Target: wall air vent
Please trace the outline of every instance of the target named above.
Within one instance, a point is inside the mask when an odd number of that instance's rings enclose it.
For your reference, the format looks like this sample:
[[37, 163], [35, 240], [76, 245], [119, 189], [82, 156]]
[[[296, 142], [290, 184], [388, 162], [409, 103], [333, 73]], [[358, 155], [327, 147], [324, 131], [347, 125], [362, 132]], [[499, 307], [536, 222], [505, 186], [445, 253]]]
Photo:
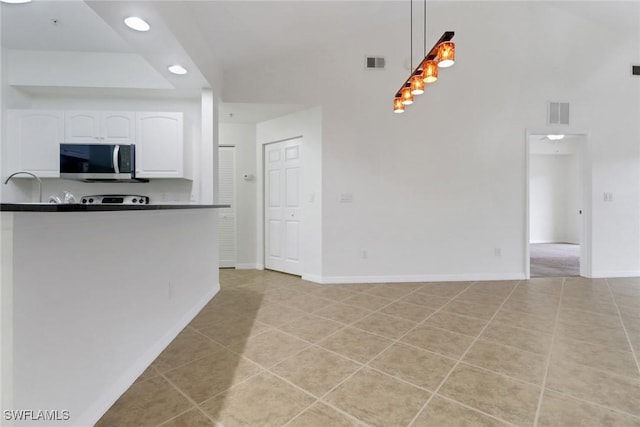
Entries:
[[569, 125], [569, 102], [556, 102], [550, 101], [548, 104], [548, 114], [547, 121], [549, 125]]
[[632, 68], [632, 75], [635, 75], [640, 76], [640, 65], [633, 65]]
[[365, 57], [365, 69], [384, 69], [385, 67], [385, 58], [383, 57]]

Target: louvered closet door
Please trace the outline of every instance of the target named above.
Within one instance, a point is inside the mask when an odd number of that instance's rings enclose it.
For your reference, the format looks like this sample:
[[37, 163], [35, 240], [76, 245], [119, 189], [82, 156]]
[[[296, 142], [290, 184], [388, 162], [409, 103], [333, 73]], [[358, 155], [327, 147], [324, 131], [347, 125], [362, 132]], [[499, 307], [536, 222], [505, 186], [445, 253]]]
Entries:
[[235, 267], [236, 261], [235, 199], [235, 147], [219, 147], [219, 177], [218, 200], [220, 204], [230, 204], [230, 208], [219, 209], [219, 264], [221, 268]]

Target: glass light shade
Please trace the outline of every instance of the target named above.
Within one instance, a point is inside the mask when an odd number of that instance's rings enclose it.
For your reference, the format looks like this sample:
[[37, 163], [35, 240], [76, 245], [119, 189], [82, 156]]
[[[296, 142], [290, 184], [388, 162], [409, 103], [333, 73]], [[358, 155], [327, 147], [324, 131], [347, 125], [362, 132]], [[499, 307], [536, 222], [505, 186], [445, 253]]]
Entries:
[[30, 0], [0, 0], [0, 2], [5, 3], [13, 4], [17, 4], [28, 3], [32, 1]]
[[394, 98], [394, 113], [403, 113], [405, 110], [403, 102], [401, 98], [397, 97], [398, 98]]
[[411, 94], [414, 95], [419, 95], [424, 93], [425, 84], [423, 80], [421, 75], [415, 75], [413, 76], [412, 76], [410, 81], [411, 87]]
[[438, 66], [444, 68], [449, 67], [453, 65], [455, 61], [455, 44], [452, 42], [442, 42], [438, 47], [438, 51], [437, 56]]
[[401, 92], [402, 103], [405, 105], [409, 105], [413, 103], [413, 96], [411, 92], [411, 88], [409, 87], [404, 87]]
[[434, 60], [428, 60], [423, 63], [423, 71], [422, 76], [424, 83], [432, 83], [438, 80], [438, 63]]

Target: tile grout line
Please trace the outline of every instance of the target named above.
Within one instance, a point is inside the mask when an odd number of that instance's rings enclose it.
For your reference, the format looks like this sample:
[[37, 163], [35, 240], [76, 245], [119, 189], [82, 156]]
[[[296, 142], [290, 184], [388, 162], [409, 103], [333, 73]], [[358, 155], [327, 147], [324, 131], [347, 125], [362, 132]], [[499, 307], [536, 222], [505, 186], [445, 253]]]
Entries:
[[[521, 282], [518, 281], [511, 291], [497, 309], [493, 315], [479, 333], [477, 337], [472, 341], [453, 366], [437, 386], [434, 392], [427, 400], [410, 422], [409, 421], [408, 427], [412, 426], [431, 401], [435, 395], [441, 396], [437, 393], [447, 381], [453, 372], [462, 361], [462, 360], [477, 341], [482, 334], [491, 323], [517, 288]], [[463, 291], [463, 292], [469, 289], [471, 286]]]
[[517, 425], [493, 415], [488, 413], [464, 403], [456, 400], [450, 397], [444, 395], [438, 394], [437, 397], [452, 402], [468, 409], [482, 414], [493, 419], [501, 422], [513, 427], [521, 427]]
[[[357, 420], [359, 424], [368, 425], [367, 423], [360, 419], [337, 407], [332, 403], [324, 400], [324, 398], [367, 366], [367, 365], [336, 352], [325, 348], [316, 343], [312, 343], [312, 346], [314, 346], [356, 363], [360, 366], [353, 372], [335, 385], [326, 392], [319, 398], [313, 397], [317, 399], [312, 404], [305, 408], [292, 419], [288, 421], [286, 425], [290, 424], [292, 421], [314, 405], [319, 402], [326, 405], [348, 417]], [[371, 312], [361, 318], [357, 319], [325, 337], [321, 341], [326, 339], [349, 327], [353, 327], [354, 324], [369, 316], [379, 312], [384, 308], [399, 301], [409, 295], [421, 288], [419, 287], [396, 299], [392, 300], [387, 304], [375, 310], [369, 310]], [[311, 394], [300, 387], [272, 372], [270, 367], [269, 372], [277, 376], [284, 381], [292, 385], [305, 391], [305, 393]], [[394, 341], [374, 356], [369, 362], [392, 346]], [[376, 296], [374, 297], [384, 298], [379, 296], [366, 293], [366, 295]], [[293, 355], [284, 359], [280, 362], [278, 364], [291, 357], [293, 357]], [[295, 337], [295, 335], [282, 331], [281, 332], [286, 333]], [[362, 308], [364, 307], [352, 306], [358, 308]], [[371, 335], [382, 337], [376, 334]], [[367, 331], [362, 332], [372, 334]], [[383, 337], [384, 338], [388, 340], [390, 338]]]
[[615, 305], [618, 317], [620, 321], [632, 354], [635, 361], [638, 372], [640, 374], [640, 362], [638, 356], [632, 343], [623, 318], [620, 309], [610, 285], [608, 279], [605, 278], [605, 282]]
[[[329, 350], [330, 352], [354, 362], [360, 365], [356, 370], [335, 385], [326, 392], [311, 405], [299, 414], [296, 417], [311, 407], [314, 403], [320, 402], [342, 413], [347, 415], [351, 418], [353, 418], [366, 425], [368, 424], [363, 421], [343, 410], [337, 407], [332, 403], [323, 399], [362, 370], [367, 367], [369, 362], [370, 362], [383, 353], [396, 343], [401, 338], [420, 325], [418, 322], [417, 324], [395, 341], [394, 340], [386, 347], [375, 355], [365, 364], [358, 362], [339, 353]], [[382, 309], [396, 302], [417, 291], [420, 287], [394, 300], [392, 300], [388, 303], [362, 318], [356, 320], [331, 334], [323, 339], [323, 340], [350, 326], [368, 316], [378, 312]], [[321, 349], [326, 350], [324, 347], [314, 344]], [[456, 296], [465, 291], [468, 287], [456, 295]], [[363, 332], [370, 333], [367, 330]], [[427, 318], [434, 314], [435, 312], [430, 315]], [[388, 340], [390, 338], [383, 337]], [[380, 335], [374, 334], [372, 334], [378, 336]], [[452, 298], [449, 302], [453, 300]]]
[[[176, 390], [184, 397], [201, 413], [208, 419], [212, 421], [216, 426], [216, 421], [205, 411], [201, 408], [199, 404], [190, 397], [180, 388], [170, 380], [163, 374], [161, 372], [160, 376], [172, 386]], [[168, 422], [170, 420], [166, 420], [162, 423]], [[194, 409], [193, 407], [189, 409]], [[181, 415], [183, 414], [180, 414], [177, 416]], [[176, 418], [178, 416], [172, 418]]]
[[547, 358], [545, 369], [537, 406], [534, 420], [533, 427], [537, 427], [539, 420], [544, 394], [548, 377], [548, 374], [550, 366], [554, 348], [559, 320], [561, 307], [562, 307], [562, 300], [565, 286], [566, 278], [563, 278], [561, 291], [555, 316], [554, 321], [554, 325], [549, 352]]
[[[323, 395], [320, 397], [320, 401], [326, 404], [331, 404], [324, 399], [331, 393], [359, 372], [366, 368], [370, 368], [369, 364], [379, 356], [385, 352], [394, 345], [401, 342], [399, 341], [422, 324], [432, 316], [455, 299], [455, 298], [469, 289], [475, 282], [474, 281], [454, 296], [449, 299], [449, 301], [425, 318], [422, 322], [418, 323], [413, 327], [407, 331], [398, 338], [394, 340], [386, 347], [375, 355], [368, 361], [350, 375], [333, 387]], [[411, 294], [417, 292], [420, 288], [417, 289], [398, 299], [402, 299]], [[386, 307], [385, 305], [377, 310], [376, 312]], [[428, 402], [433, 395], [433, 393], [427, 401]], [[397, 300], [387, 305], [387, 306], [395, 302], [396, 302]], [[418, 413], [419, 414], [421, 412], [422, 408]]]

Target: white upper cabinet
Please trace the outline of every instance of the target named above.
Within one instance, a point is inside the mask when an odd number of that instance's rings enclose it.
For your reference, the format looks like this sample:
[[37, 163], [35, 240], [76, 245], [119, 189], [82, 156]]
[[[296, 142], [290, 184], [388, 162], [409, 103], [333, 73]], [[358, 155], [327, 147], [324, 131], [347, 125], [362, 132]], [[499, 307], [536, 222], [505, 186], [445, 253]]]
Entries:
[[7, 118], [8, 132], [7, 157], [7, 175], [17, 171], [28, 171], [40, 177], [51, 178], [59, 177], [59, 146], [64, 140], [64, 113], [60, 111], [34, 110], [9, 110]]
[[135, 113], [131, 112], [93, 111], [67, 111], [65, 114], [65, 143], [72, 143], [113, 144], [135, 144]]
[[185, 178], [184, 174], [183, 113], [179, 112], [137, 112], [136, 117], [136, 176], [142, 178]]

